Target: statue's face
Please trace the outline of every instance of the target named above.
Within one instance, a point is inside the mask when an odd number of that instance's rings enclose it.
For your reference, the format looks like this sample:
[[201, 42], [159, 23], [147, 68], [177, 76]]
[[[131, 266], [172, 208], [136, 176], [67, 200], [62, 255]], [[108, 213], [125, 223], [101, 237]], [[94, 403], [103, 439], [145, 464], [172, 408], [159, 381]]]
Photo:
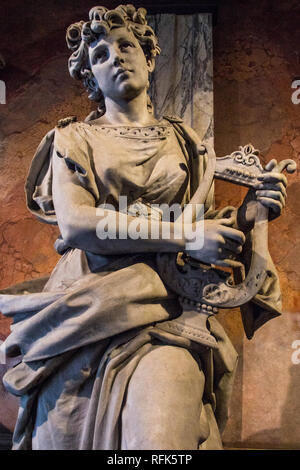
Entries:
[[139, 43], [131, 31], [124, 27], [120, 27], [112, 30], [108, 35], [97, 42], [92, 43], [89, 48], [89, 55], [92, 72], [97, 81], [100, 88], [105, 99], [109, 98], [116, 102], [126, 99], [130, 100], [136, 96], [147, 87], [148, 79], [148, 75], [153, 69], [153, 61], [147, 60]]

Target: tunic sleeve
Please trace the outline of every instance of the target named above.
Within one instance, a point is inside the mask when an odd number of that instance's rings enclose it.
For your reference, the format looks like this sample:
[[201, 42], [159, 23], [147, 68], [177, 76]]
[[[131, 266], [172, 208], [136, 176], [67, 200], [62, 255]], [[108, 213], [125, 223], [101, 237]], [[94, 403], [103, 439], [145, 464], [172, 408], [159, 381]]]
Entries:
[[63, 158], [66, 164], [66, 171], [71, 171], [75, 173], [81, 185], [93, 195], [97, 202], [99, 198], [99, 194], [91, 164], [91, 150], [87, 142], [81, 134], [76, 123], [72, 123], [62, 129], [57, 127], [48, 132], [39, 145], [33, 158], [26, 182], [25, 188], [27, 207], [38, 219], [46, 223], [57, 225], [57, 220], [53, 200], [52, 191], [53, 169], [52, 162], [54, 150], [59, 157]]

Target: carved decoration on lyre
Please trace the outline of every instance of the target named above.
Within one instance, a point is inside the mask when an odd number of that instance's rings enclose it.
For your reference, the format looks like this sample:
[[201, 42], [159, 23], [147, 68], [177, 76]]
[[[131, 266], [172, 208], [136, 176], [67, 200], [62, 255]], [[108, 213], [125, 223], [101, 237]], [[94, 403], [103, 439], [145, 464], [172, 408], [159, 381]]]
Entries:
[[[203, 344], [209, 347], [217, 348], [216, 341], [209, 332], [206, 325], [206, 321], [209, 316], [217, 313], [218, 308], [231, 308], [241, 306], [253, 299], [263, 285], [267, 274], [266, 270], [268, 246], [268, 209], [256, 200], [257, 210], [253, 229], [251, 266], [245, 279], [237, 285], [233, 285], [233, 278], [231, 274], [212, 265], [205, 265], [192, 259], [183, 253], [175, 254], [166, 253], [157, 255], [157, 261], [159, 273], [167, 286], [178, 294], [183, 311], [177, 322], [184, 324], [185, 318], [189, 318], [192, 314], [200, 314], [202, 319], [201, 331], [203, 335]], [[207, 145], [203, 145], [199, 150], [199, 154], [208, 154], [208, 168], [213, 168], [212, 177], [248, 187], [254, 187], [259, 181], [258, 176], [268, 172], [260, 163], [259, 151], [249, 144], [227, 156], [216, 158], [213, 149]], [[289, 158], [278, 163], [274, 161], [273, 171], [278, 173], [284, 170], [292, 174], [296, 169], [296, 163]], [[190, 203], [197, 203], [202, 192], [200, 185]]]
[[[241, 145], [239, 150], [234, 152], [230, 155], [220, 157], [216, 159], [215, 178], [222, 179], [240, 185], [251, 187], [258, 183], [257, 177], [266, 172], [260, 162], [259, 155], [259, 151], [254, 148], [252, 144], [249, 144], [243, 147]], [[278, 162], [272, 171], [281, 172], [285, 169], [289, 173], [293, 173], [296, 169], [296, 163], [290, 159], [289, 159]]]

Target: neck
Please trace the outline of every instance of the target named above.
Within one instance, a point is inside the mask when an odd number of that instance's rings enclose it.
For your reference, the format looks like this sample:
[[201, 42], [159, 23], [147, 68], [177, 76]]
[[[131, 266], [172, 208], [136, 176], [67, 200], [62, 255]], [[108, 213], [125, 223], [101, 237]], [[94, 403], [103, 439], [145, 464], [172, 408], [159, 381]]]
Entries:
[[134, 125], [139, 126], [150, 125], [157, 121], [155, 119], [149, 112], [147, 106], [147, 94], [145, 89], [142, 93], [135, 97], [130, 100], [120, 100], [117, 102], [106, 96], [105, 102], [106, 110], [105, 114], [101, 120], [113, 125]]

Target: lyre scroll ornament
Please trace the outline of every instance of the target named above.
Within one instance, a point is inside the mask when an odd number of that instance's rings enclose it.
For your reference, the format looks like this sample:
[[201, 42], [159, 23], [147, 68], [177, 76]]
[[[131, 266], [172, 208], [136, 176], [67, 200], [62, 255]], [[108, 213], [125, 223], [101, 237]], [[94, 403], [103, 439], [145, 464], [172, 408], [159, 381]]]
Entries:
[[[233, 285], [231, 274], [211, 265], [205, 265], [192, 259], [183, 253], [175, 254], [166, 253], [157, 255], [158, 272], [168, 287], [177, 293], [184, 312], [176, 321], [184, 326], [185, 320], [194, 314], [201, 314], [202, 321], [199, 334], [203, 336], [203, 344], [209, 347], [217, 348], [217, 343], [206, 327], [206, 321], [209, 316], [217, 313], [218, 308], [231, 308], [241, 306], [248, 302], [258, 293], [264, 282], [267, 274], [266, 270], [268, 246], [268, 209], [256, 200], [257, 208], [253, 231], [253, 241], [251, 265], [246, 277], [240, 284]], [[254, 187], [259, 181], [258, 176], [268, 172], [262, 166], [259, 159], [259, 152], [250, 143], [229, 155], [216, 159], [214, 151], [211, 147], [205, 144], [199, 150], [199, 154], [208, 154], [208, 172], [213, 176], [206, 179], [199, 187], [185, 210], [191, 210], [192, 204], [199, 203], [201, 196], [210, 184], [212, 177], [248, 187]], [[278, 163], [273, 159], [274, 166], [272, 171], [279, 173], [286, 169], [287, 173], [293, 173], [296, 169], [296, 163], [289, 159]]]

